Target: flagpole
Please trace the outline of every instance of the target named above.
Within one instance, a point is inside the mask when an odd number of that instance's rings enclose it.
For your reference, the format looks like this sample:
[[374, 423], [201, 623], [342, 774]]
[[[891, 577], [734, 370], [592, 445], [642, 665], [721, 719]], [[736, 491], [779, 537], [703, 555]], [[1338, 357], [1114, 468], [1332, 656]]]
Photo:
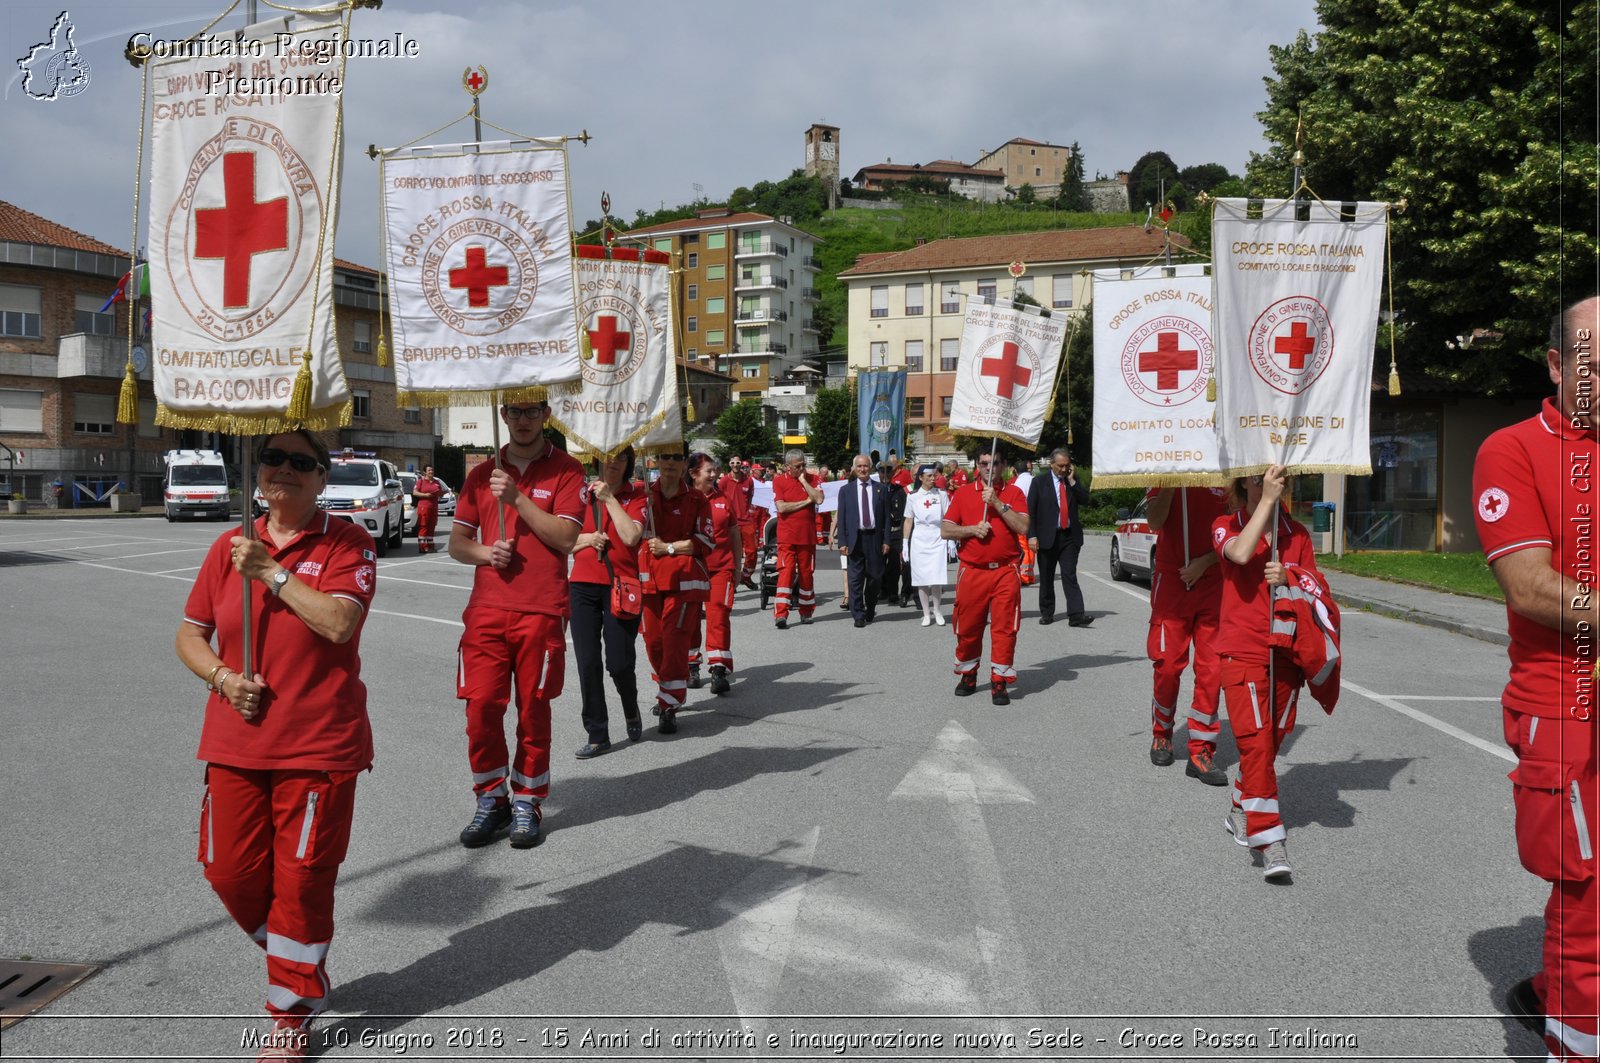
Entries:
[[[254, 482], [258, 477], [255, 473], [253, 435], [240, 436], [242, 445], [241, 462], [244, 471], [249, 473], [241, 484], [241, 498], [242, 536], [249, 543], [257, 539], [253, 507]], [[252, 580], [241, 573], [242, 635], [243, 652], [242, 659], [243, 679], [253, 682], [255, 678], [253, 655], [253, 595]], [[245, 27], [253, 26], [257, 20], [257, 0], [246, 0]]]

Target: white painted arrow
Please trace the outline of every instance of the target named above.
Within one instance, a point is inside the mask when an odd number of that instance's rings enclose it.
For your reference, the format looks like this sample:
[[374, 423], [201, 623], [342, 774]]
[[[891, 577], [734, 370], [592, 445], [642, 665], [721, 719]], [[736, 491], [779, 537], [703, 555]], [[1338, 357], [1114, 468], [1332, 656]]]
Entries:
[[786, 863], [764, 860], [761, 868], [738, 883], [715, 903], [717, 907], [733, 916], [718, 928], [716, 937], [737, 1012], [743, 1017], [778, 1014], [777, 993], [795, 936], [795, 929], [811, 874], [821, 827], [814, 827], [799, 844]]
[[1026, 955], [1023, 950], [996, 853], [982, 813], [982, 804], [1035, 802], [1032, 794], [982, 748], [981, 744], [954, 720], [940, 732], [932, 749], [917, 762], [891, 794], [891, 799], [942, 800], [949, 813], [966, 867], [972, 901], [977, 917], [977, 939], [986, 974], [985, 996], [992, 1014], [1039, 1014]]

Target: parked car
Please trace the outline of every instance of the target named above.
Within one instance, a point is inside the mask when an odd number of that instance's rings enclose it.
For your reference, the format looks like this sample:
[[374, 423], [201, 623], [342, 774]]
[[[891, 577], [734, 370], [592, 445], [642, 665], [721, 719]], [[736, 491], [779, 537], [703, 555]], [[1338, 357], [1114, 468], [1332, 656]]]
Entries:
[[1133, 510], [1119, 509], [1117, 513], [1117, 524], [1112, 536], [1109, 567], [1112, 579], [1123, 582], [1136, 573], [1148, 580], [1153, 572], [1157, 535], [1150, 527], [1146, 514], [1146, 501], [1142, 499]]
[[403, 492], [404, 518], [403, 522], [404, 534], [410, 536], [416, 534], [418, 523], [418, 516], [413, 495], [413, 490], [418, 477], [416, 473], [402, 471], [399, 476]]
[[213, 450], [169, 450], [164, 456], [165, 472], [163, 488], [163, 503], [167, 521], [172, 522], [183, 516], [197, 516], [226, 521], [230, 516], [231, 500], [229, 477], [222, 454]]
[[457, 497], [454, 491], [444, 481], [439, 480], [444, 489], [438, 501], [439, 515], [444, 516], [453, 516], [456, 509]]
[[404, 495], [398, 471], [394, 465], [370, 452], [358, 452], [348, 448], [334, 453], [327, 484], [316, 503], [332, 515], [363, 527], [373, 536], [379, 556], [401, 545], [404, 533]]

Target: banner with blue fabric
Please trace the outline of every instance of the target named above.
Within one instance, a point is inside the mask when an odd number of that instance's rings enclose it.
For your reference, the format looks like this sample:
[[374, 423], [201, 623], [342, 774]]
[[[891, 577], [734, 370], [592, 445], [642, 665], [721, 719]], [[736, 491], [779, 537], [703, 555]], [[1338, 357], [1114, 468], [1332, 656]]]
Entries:
[[891, 452], [904, 454], [906, 393], [906, 374], [901, 369], [862, 371], [857, 378], [858, 436], [861, 452], [871, 455], [876, 451], [880, 459], [886, 459]]

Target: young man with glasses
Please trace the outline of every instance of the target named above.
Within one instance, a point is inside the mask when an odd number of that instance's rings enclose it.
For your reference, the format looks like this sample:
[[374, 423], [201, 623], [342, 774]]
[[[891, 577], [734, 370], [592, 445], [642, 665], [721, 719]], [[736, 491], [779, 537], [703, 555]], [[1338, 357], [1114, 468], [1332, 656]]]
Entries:
[[[478, 808], [459, 840], [473, 849], [487, 844], [509, 823], [511, 846], [528, 849], [542, 842], [540, 802], [548, 796], [552, 700], [560, 694], [564, 680], [566, 619], [570, 610], [566, 561], [582, 526], [584, 471], [576, 460], [556, 448], [542, 435], [550, 406], [539, 400], [499, 408], [511, 438], [495, 458], [472, 469], [462, 487], [447, 550], [453, 559], [475, 567], [474, 586], [462, 619], [466, 630], [460, 642], [457, 696], [466, 702], [468, 756]], [[517, 712], [515, 753], [507, 749], [503, 720], [514, 681]]]
[[1008, 687], [1015, 682], [1014, 653], [1020, 618], [1019, 536], [1028, 535], [1027, 499], [1012, 485], [1002, 485], [994, 455], [981, 455], [977, 461], [973, 482], [956, 490], [940, 528], [943, 539], [957, 541], [960, 570], [953, 613], [957, 642], [955, 658], [956, 696], [968, 696], [976, 691], [976, 674], [982, 648], [985, 625], [991, 624], [991, 700], [994, 705], [1010, 704]]

